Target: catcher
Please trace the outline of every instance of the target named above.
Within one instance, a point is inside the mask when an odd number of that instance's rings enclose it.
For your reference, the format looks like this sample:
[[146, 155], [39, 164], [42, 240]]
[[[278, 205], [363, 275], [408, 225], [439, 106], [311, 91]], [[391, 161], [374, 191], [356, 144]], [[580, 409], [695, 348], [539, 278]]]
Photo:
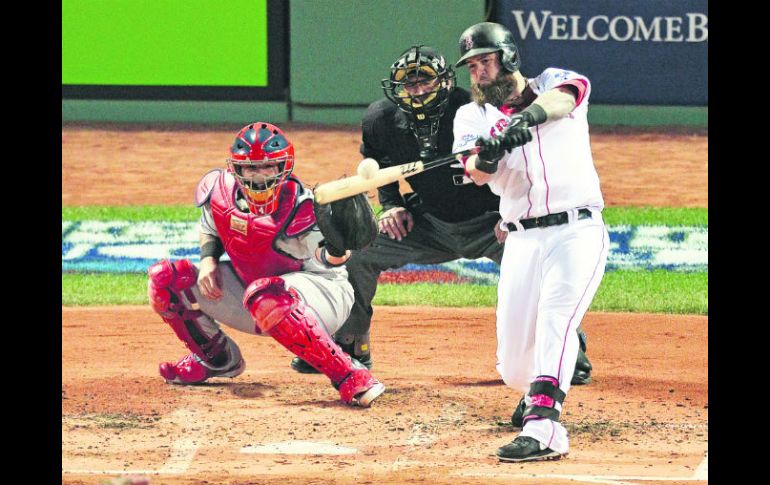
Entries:
[[269, 123], [255, 122], [241, 129], [230, 149], [227, 171], [215, 169], [202, 176], [195, 193], [195, 203], [202, 211], [200, 222], [200, 263], [198, 268], [188, 259], [160, 261], [149, 268], [148, 296], [151, 306], [173, 330], [191, 352], [176, 363], [162, 362], [158, 370], [167, 383], [188, 385], [201, 383], [213, 377], [236, 377], [244, 371], [245, 363], [238, 346], [221, 328], [220, 324], [251, 334], [269, 336], [329, 378], [345, 403], [368, 408], [386, 389], [364, 366], [355, 361], [334, 342], [332, 336], [347, 318], [353, 303], [353, 291], [344, 265], [352, 250], [364, 248], [376, 237], [377, 229], [372, 210], [363, 194], [326, 205], [315, 204], [312, 193], [293, 175], [294, 146], [279, 128]]

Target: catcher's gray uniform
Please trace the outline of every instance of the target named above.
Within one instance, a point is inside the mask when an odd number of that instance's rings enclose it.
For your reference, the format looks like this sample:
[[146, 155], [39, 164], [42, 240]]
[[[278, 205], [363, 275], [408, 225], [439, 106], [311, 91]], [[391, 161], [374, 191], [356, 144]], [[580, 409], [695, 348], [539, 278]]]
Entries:
[[[353, 290], [348, 281], [348, 274], [344, 266], [329, 268], [314, 257], [315, 251], [323, 237], [317, 227], [297, 238], [276, 240], [275, 246], [284, 252], [304, 261], [301, 271], [287, 273], [281, 276], [286, 281], [287, 287], [293, 288], [329, 335], [333, 335], [342, 325], [349, 315], [353, 302]], [[253, 319], [242, 303], [245, 286], [233, 269], [229, 260], [224, 256], [220, 261], [219, 267], [221, 272], [223, 297], [218, 300], [211, 300], [203, 296], [195, 285], [191, 289], [198, 302], [201, 311], [217, 322], [250, 334], [258, 334]], [[202, 208], [202, 215], [200, 219], [200, 230], [206, 234], [217, 235], [211, 213], [211, 206], [207, 203]], [[216, 324], [212, 322], [212, 332], [218, 331]]]

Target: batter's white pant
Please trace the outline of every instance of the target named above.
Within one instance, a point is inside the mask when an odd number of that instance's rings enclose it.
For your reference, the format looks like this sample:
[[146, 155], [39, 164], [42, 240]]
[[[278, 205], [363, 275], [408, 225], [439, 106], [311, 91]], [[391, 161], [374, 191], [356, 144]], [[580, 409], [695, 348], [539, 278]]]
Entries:
[[[557, 378], [562, 391], [568, 393], [578, 353], [579, 343], [575, 330], [589, 307], [603, 276], [609, 248], [609, 237], [599, 211], [593, 211], [591, 219], [576, 220], [577, 210], [572, 210], [569, 224], [511, 232], [507, 235], [498, 285], [497, 324], [497, 368], [507, 386], [521, 392], [528, 392], [531, 384], [537, 376], [545, 375]], [[563, 425], [548, 419], [528, 420], [520, 435], [534, 438], [553, 450], [563, 454], [568, 452], [569, 446], [567, 432]], [[532, 402], [527, 396], [527, 405]]]

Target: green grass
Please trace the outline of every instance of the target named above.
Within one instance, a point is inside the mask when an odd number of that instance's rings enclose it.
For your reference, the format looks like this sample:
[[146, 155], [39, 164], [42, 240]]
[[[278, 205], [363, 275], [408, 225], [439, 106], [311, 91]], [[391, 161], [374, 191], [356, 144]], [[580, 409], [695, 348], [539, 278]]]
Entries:
[[679, 225], [688, 226], [708, 226], [708, 209], [704, 208], [673, 208], [651, 207], [610, 207], [603, 210], [603, 219], [607, 225], [660, 225], [675, 226]]
[[[652, 272], [640, 271], [619, 271], [606, 273], [604, 279], [591, 307], [592, 311], [617, 311], [698, 314], [708, 314], [708, 273], [679, 273], [660, 270]], [[112, 274], [96, 273], [92, 274], [62, 274], [62, 306], [146, 304], [146, 274]], [[374, 305], [474, 306], [489, 307], [496, 305], [496, 288], [491, 286], [418, 284], [408, 286], [387, 284], [379, 286]], [[197, 221], [200, 210], [190, 205], [172, 206], [124, 206], [120, 207], [98, 206], [62, 207], [62, 221], [93, 220], [165, 221], [170, 222]], [[708, 208], [618, 207], [605, 208], [604, 219], [608, 225], [629, 225], [708, 226]], [[375, 206], [375, 212], [381, 209]]]
[[[62, 221], [91, 220], [106, 221], [110, 220], [155, 221], [179, 222], [184, 221], [197, 221], [200, 211], [191, 204], [172, 206], [130, 206], [116, 207], [102, 206], [62, 207]], [[708, 226], [708, 208], [672, 208], [650, 207], [610, 207], [603, 210], [604, 220], [609, 225], [665, 225]], [[374, 205], [375, 212], [379, 211], [381, 207]]]
[[497, 299], [496, 286], [487, 286], [464, 284], [417, 283], [408, 285], [392, 284], [386, 284], [378, 285], [377, 292], [372, 304], [391, 306], [413, 305], [424, 306], [451, 307], [484, 307], [495, 306]]
[[708, 273], [680, 273], [661, 270], [654, 271], [615, 271], [606, 273], [592, 303], [591, 310], [611, 312], [624, 311], [681, 314], [708, 314]]
[[147, 304], [147, 278], [146, 274], [127, 273], [123, 274], [95, 273], [62, 273], [62, 306], [118, 305]]
[[[590, 309], [592, 311], [619, 312], [639, 312], [708, 315], [708, 273], [678, 273], [661, 271], [616, 271], [606, 273]], [[147, 280], [144, 274], [78, 274], [62, 273], [62, 306], [114, 305], [147, 305], [146, 287]], [[394, 306], [405, 305], [471, 307], [493, 307], [497, 302], [496, 287], [492, 286], [440, 284], [421, 284], [410, 285], [383, 284], [379, 286], [373, 304]]]
[[200, 216], [200, 209], [191, 205], [161, 206], [73, 206], [62, 207], [62, 221], [94, 220], [99, 221], [121, 220], [138, 221], [156, 221], [173, 222], [196, 221]]

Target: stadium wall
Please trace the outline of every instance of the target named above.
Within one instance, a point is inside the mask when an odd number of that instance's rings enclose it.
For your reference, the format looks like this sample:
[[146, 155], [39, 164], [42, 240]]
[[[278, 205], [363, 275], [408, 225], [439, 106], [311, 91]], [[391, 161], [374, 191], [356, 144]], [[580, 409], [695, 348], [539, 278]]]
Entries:
[[[435, 46], [445, 54], [450, 62], [457, 58], [457, 35], [471, 24], [491, 18], [502, 20], [515, 32], [517, 26], [510, 15], [512, 9], [520, 8], [517, 20], [531, 18], [535, 21], [551, 21], [550, 31], [557, 32], [556, 14], [569, 19], [572, 2], [550, 1], [548, 6], [553, 18], [547, 18], [540, 9], [526, 1], [446, 0], [295, 0], [287, 2], [265, 0], [267, 20], [272, 31], [269, 50], [280, 50], [268, 66], [272, 84], [269, 100], [251, 99], [224, 99], [218, 94], [212, 99], [201, 99], [200, 88], [187, 88], [193, 99], [185, 99], [185, 87], [175, 88], [175, 99], [141, 99], [142, 95], [133, 95], [133, 99], [121, 99], [114, 86], [104, 90], [111, 96], [99, 96], [98, 86], [91, 86], [85, 95], [73, 96], [63, 77], [62, 120], [92, 122], [244, 123], [257, 119], [269, 119], [275, 123], [292, 122], [330, 124], [358, 124], [367, 104], [382, 96], [380, 80], [388, 75], [388, 65], [406, 48], [417, 42]], [[595, 94], [588, 120], [595, 125], [667, 125], [706, 126], [708, 122], [707, 97], [703, 103], [689, 99], [681, 105], [654, 105], [655, 98], [648, 96], [643, 103], [618, 103], [617, 97], [610, 103], [601, 103], [601, 94]], [[548, 39], [546, 34], [535, 42], [531, 34], [521, 42], [524, 49], [538, 53], [538, 63], [544, 55], [536, 50], [550, 42], [550, 49], [558, 49], [562, 39]], [[698, 47], [693, 42], [646, 45], [646, 48], [693, 49]], [[639, 12], [641, 26], [649, 30], [657, 17], [655, 11]], [[681, 4], [684, 18], [702, 2], [692, 0]], [[467, 71], [460, 68], [457, 77], [459, 86], [469, 87]], [[584, 22], [593, 18], [589, 8], [583, 5], [578, 13]], [[637, 44], [619, 43], [615, 46], [601, 45], [606, 49], [640, 48]], [[659, 2], [646, 2], [650, 9], [663, 8]], [[625, 20], [621, 12], [607, 18]], [[625, 24], [615, 21], [614, 34]], [[593, 0], [594, 8], [602, 8], [602, 1]], [[610, 2], [615, 10], [624, 2]], [[285, 74], [283, 78], [275, 74], [282, 69]]]

